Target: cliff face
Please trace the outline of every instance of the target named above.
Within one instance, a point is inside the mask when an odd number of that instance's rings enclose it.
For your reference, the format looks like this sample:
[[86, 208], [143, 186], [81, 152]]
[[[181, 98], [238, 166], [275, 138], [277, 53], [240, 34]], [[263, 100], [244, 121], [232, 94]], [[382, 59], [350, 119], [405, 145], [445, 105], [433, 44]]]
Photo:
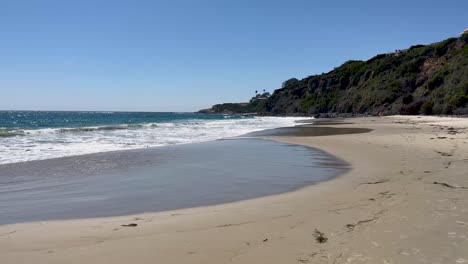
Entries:
[[367, 61], [349, 61], [325, 74], [310, 76], [301, 80], [291, 79], [284, 83], [282, 88], [275, 91], [267, 101], [261, 112], [265, 114], [285, 115], [298, 114], [337, 113], [370, 114], [468, 114], [468, 46], [468, 33], [458, 38], [452, 38], [435, 44], [413, 46], [408, 49], [389, 54], [378, 55]]
[[294, 78], [289, 79], [282, 84], [282, 88], [275, 90], [273, 94], [265, 100], [260, 101], [252, 99], [250, 103], [238, 104], [224, 104], [216, 105], [206, 111], [214, 113], [235, 113], [256, 112], [267, 115], [311, 115], [323, 113], [385, 115], [396, 114], [468, 114], [468, 33], [458, 38], [451, 38], [441, 42], [428, 45], [418, 45], [394, 53], [378, 55], [367, 61], [349, 61], [329, 72], [324, 74], [310, 76], [301, 80]]

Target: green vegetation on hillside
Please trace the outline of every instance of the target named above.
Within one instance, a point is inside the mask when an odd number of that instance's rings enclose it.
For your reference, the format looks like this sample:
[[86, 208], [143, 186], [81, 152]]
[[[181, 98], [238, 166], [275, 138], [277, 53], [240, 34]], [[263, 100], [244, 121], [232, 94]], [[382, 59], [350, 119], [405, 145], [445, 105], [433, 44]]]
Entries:
[[[468, 40], [468, 33], [458, 38], [450, 38], [444, 41], [429, 45], [416, 45], [406, 49], [387, 54], [380, 54], [366, 61], [349, 61], [327, 73], [307, 77], [301, 80], [292, 78], [282, 83], [282, 87], [265, 100], [252, 100], [247, 104], [243, 104], [241, 109], [229, 108], [231, 112], [257, 112], [268, 115], [285, 115], [306, 114], [310, 115], [324, 113], [385, 115], [392, 114], [468, 114]], [[216, 112], [227, 108], [227, 103], [222, 108], [215, 106], [211, 109]]]
[[258, 91], [255, 91], [255, 96], [251, 98], [248, 103], [226, 103], [213, 105], [210, 109], [205, 109], [198, 111], [201, 113], [215, 113], [234, 114], [239, 113], [239, 114], [264, 112], [264, 110], [266, 107], [266, 103], [271, 94], [263, 89], [263, 93], [258, 93]]

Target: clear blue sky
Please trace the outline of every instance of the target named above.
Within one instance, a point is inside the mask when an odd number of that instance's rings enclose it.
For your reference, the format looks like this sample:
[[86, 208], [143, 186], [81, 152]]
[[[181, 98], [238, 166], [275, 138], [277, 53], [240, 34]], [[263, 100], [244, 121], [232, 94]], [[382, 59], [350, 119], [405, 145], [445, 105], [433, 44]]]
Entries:
[[0, 109], [67, 110], [191, 111], [220, 102], [247, 101], [257, 89], [271, 91], [280, 86], [282, 81], [292, 77], [302, 78], [310, 75], [329, 71], [349, 59], [367, 59], [377, 54], [405, 48], [415, 44], [427, 44], [458, 35], [468, 24], [468, 1], [397, 0], [391, 1], [361, 0], [326, 1], [222, 0], [215, 1], [189, 0], [156, 1], [82, 0], [78, 1], [0, 0]]

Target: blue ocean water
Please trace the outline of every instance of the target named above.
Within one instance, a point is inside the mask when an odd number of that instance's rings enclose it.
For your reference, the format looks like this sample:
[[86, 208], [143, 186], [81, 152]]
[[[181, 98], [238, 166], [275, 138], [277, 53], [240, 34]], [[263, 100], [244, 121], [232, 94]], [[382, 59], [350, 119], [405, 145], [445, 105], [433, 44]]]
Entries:
[[283, 117], [247, 117], [223, 115], [213, 115], [189, 113], [139, 112], [70, 112], [48, 111], [0, 111], [0, 164], [10, 163], [77, 155], [116, 150], [142, 148], [207, 141], [237, 136], [250, 132], [280, 127], [294, 126], [296, 120], [305, 118]]
[[6, 132], [7, 130], [30, 129], [53, 128], [69, 128], [92, 127], [110, 127], [124, 125], [140, 125], [154, 123], [171, 122], [197, 119], [200, 120], [221, 120], [227, 118], [243, 118], [239, 116], [213, 115], [189, 113], [155, 112], [92, 112], [70, 111], [0, 111], [0, 128]]

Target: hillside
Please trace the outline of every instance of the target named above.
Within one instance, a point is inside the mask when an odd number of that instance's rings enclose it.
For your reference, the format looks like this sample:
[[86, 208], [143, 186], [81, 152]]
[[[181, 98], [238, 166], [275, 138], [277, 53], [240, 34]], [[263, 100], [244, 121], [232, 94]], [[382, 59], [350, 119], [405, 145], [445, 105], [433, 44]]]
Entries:
[[208, 109], [203, 109], [197, 112], [200, 112], [198, 113], [210, 114], [214, 113], [229, 114], [252, 113], [257, 112], [257, 110], [255, 106], [250, 103], [224, 103], [222, 104], [217, 104]]
[[366, 61], [349, 61], [329, 72], [324, 74], [310, 76], [300, 80], [293, 78], [283, 83], [283, 87], [274, 91], [271, 97], [260, 104], [253, 105], [251, 100], [250, 104], [244, 105], [241, 109], [257, 110], [260, 114], [273, 115], [289, 115], [306, 114], [310, 115], [323, 113], [385, 115], [394, 114], [468, 114], [468, 46], [468, 33], [458, 38], [452, 38], [429, 45], [418, 45], [392, 53], [378, 55]]

